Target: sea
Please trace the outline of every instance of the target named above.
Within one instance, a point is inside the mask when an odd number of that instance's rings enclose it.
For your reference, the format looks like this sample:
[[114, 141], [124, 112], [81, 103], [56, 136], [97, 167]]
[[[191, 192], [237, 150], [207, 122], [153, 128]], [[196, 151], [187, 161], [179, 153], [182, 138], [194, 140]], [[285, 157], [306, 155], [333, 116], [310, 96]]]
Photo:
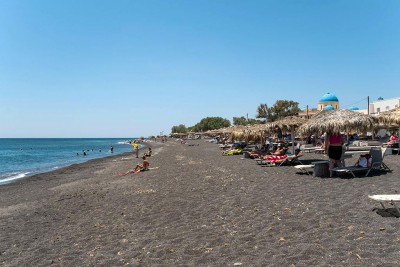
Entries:
[[[28, 177], [36, 174], [50, 171], [77, 163], [82, 163], [89, 160], [133, 151], [132, 145], [128, 142], [133, 138], [0, 138], [0, 185], [12, 183], [19, 179]], [[139, 148], [144, 147], [140, 143]], [[111, 147], [113, 147], [113, 153], [111, 153]], [[84, 156], [83, 150], [87, 154]]]

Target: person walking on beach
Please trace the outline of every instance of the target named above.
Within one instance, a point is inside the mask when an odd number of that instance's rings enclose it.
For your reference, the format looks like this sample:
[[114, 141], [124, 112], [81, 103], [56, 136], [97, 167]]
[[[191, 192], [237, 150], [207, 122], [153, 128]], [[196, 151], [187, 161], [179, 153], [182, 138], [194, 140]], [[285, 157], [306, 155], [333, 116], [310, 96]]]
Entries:
[[136, 141], [134, 141], [133, 146], [134, 152], [135, 150], [136, 158], [140, 157], [139, 156], [139, 152], [138, 143], [137, 145]]

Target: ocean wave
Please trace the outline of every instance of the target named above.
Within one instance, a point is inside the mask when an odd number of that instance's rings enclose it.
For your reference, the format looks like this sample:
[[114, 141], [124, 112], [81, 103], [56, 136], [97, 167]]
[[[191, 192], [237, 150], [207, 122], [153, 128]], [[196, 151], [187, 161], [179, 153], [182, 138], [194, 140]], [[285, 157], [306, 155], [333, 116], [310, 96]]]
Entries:
[[13, 182], [18, 179], [20, 179], [25, 177], [31, 172], [25, 172], [21, 173], [10, 173], [9, 176], [3, 177], [5, 178], [0, 178], [0, 184], [4, 184], [8, 183]]
[[126, 144], [130, 145], [129, 141], [119, 141], [121, 142], [117, 142], [117, 144]]

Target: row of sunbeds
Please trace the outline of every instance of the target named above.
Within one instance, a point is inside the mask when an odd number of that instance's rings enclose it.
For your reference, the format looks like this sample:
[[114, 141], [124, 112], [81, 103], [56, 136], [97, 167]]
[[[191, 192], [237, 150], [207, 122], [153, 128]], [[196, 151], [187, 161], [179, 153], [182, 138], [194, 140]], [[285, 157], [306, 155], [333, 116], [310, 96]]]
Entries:
[[[299, 145], [295, 154], [286, 153], [285, 155], [265, 155], [261, 153], [257, 153], [245, 151], [241, 148], [234, 148], [223, 152], [224, 155], [240, 155], [247, 152], [247, 157], [253, 158], [252, 155], [256, 155], [255, 161], [256, 161], [258, 165], [269, 166], [278, 166], [287, 165], [294, 166], [300, 171], [307, 174], [311, 174], [312, 169], [315, 168], [313, 164], [306, 165], [302, 163], [300, 159], [303, 155], [302, 149], [301, 151]], [[364, 167], [360, 166], [358, 160], [354, 166], [342, 167], [338, 167], [333, 170], [339, 175], [344, 174], [350, 174], [354, 177], [356, 177], [356, 173], [365, 172], [365, 176], [369, 175], [371, 171], [375, 170], [379, 170], [390, 171], [390, 168], [383, 162], [384, 156], [386, 152], [386, 148], [382, 147], [383, 148], [371, 148], [369, 152], [372, 162], [368, 166]]]

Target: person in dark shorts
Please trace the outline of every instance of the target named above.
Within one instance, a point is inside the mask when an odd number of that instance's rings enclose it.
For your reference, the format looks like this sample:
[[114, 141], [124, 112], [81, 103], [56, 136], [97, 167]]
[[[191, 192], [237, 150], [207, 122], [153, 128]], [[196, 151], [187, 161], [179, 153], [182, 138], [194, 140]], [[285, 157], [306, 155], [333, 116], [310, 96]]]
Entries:
[[327, 151], [329, 159], [329, 163], [330, 177], [334, 176], [333, 175], [333, 168], [336, 166], [340, 167], [341, 163], [340, 158], [341, 160], [343, 150], [342, 146], [344, 142], [343, 138], [340, 133], [330, 133], [326, 136], [325, 143], [325, 151]]

